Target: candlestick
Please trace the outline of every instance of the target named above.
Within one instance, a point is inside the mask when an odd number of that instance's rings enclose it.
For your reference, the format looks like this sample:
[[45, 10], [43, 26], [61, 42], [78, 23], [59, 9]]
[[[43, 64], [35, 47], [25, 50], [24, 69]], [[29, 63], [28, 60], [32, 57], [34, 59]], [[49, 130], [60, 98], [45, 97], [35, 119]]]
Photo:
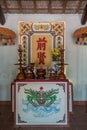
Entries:
[[22, 64], [23, 66], [22, 61], [22, 46], [23, 45], [19, 44], [18, 53], [19, 53], [19, 57], [18, 62], [20, 63], [14, 65], [19, 65], [19, 69], [18, 67], [19, 71], [19, 74], [18, 72], [17, 78], [18, 80], [23, 79], [25, 79], [23, 71], [23, 69]]
[[58, 79], [66, 79], [66, 75], [64, 73], [64, 65], [68, 65], [69, 64], [65, 64], [64, 61], [64, 49], [61, 48], [60, 53], [61, 51], [61, 60], [60, 58], [61, 62], [62, 63], [57, 64], [60, 65], [60, 71], [58, 75]]

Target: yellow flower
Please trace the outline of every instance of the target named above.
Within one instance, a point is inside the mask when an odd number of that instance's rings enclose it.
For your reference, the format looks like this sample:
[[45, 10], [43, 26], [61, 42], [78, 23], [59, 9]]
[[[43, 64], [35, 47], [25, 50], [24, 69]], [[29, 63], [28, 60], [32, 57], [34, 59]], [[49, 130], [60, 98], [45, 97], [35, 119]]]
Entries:
[[56, 56], [60, 55], [60, 50], [59, 50], [55, 48], [53, 48], [52, 50], [51, 48], [51, 53], [52, 55], [56, 55]]
[[53, 61], [57, 61], [59, 56], [60, 56], [60, 50], [56, 48], [52, 48], [51, 50], [52, 58]]

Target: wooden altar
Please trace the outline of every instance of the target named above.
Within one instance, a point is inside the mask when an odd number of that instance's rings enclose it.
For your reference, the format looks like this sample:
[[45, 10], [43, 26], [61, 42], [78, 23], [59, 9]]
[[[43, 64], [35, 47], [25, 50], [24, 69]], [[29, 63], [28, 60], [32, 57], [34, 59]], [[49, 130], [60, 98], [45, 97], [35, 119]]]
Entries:
[[[20, 23], [19, 24], [19, 36], [18, 61], [19, 62], [14, 65], [18, 65], [18, 73], [16, 79], [12, 85], [11, 84], [12, 96], [12, 110], [14, 113], [14, 122], [15, 126], [64, 126], [69, 126], [70, 124], [69, 120], [70, 114], [73, 110], [73, 104], [72, 106], [73, 96], [73, 87], [71, 82], [67, 79], [64, 71], [65, 65], [67, 65], [64, 61], [64, 22], [41, 23], [31, 23], [22, 22]], [[52, 48], [57, 49], [60, 53], [56, 64], [55, 64], [58, 69], [55, 72], [55, 68], [52, 68], [51, 63], [52, 63], [52, 59], [50, 51]]]

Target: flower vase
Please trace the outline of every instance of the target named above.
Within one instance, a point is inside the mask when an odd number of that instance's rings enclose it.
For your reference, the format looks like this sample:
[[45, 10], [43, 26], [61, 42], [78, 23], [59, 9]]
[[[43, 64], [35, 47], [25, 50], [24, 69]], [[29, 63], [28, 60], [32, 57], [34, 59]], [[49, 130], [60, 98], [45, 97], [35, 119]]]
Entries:
[[52, 73], [53, 71], [56, 75], [58, 71], [58, 66], [57, 61], [52, 61], [51, 67], [52, 69]]

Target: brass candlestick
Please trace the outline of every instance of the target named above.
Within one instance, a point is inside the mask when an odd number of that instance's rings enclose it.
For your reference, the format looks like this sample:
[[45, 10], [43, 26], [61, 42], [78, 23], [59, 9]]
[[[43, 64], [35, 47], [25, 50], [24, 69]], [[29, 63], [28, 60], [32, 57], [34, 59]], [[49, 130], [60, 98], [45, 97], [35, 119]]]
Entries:
[[18, 69], [19, 71], [17, 75], [17, 78], [18, 80], [25, 79], [24, 72], [23, 74], [23, 69], [22, 64], [23, 66], [22, 61], [22, 46], [20, 44], [18, 49], [19, 57], [18, 62], [20, 63], [14, 65], [18, 65], [20, 67]]
[[64, 49], [62, 49], [60, 50], [61, 56], [61, 63], [57, 64], [60, 66], [60, 70], [58, 75], [58, 79], [66, 79], [66, 75], [64, 73], [64, 65], [69, 65], [65, 63], [64, 62]]

